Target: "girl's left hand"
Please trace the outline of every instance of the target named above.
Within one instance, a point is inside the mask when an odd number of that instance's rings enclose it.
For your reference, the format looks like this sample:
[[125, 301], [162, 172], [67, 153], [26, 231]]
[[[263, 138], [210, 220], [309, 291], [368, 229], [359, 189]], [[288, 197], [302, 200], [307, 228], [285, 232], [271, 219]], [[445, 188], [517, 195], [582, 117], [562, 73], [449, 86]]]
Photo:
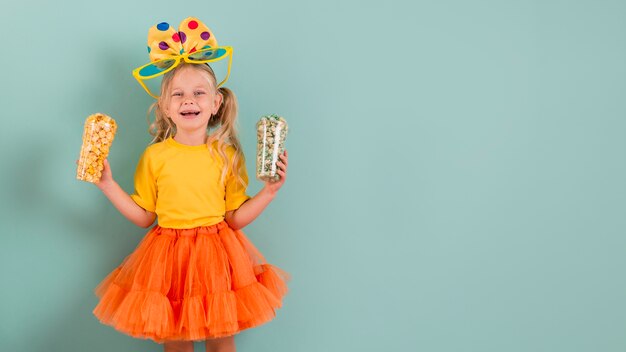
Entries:
[[280, 160], [277, 163], [277, 173], [280, 177], [279, 180], [274, 182], [270, 181], [265, 181], [265, 189], [272, 194], [275, 194], [283, 185], [285, 183], [287, 170], [288, 161], [288, 157], [287, 150], [285, 150], [284, 153], [279, 156]]

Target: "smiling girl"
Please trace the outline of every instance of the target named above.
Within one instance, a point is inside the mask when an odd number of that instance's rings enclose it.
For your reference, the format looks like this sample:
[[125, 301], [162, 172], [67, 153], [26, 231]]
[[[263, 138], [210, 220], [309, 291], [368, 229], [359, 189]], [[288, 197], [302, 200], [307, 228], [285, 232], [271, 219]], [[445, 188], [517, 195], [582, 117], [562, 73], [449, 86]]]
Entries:
[[[135, 175], [135, 192], [130, 196], [114, 181], [108, 161], [97, 186], [123, 215], [138, 226], [149, 227], [158, 220], [133, 252], [95, 289], [100, 301], [93, 311], [100, 321], [134, 337], [151, 339], [164, 345], [165, 351], [193, 351], [193, 341], [206, 341], [206, 351], [235, 351], [234, 335], [245, 329], [255, 327], [271, 320], [287, 291], [285, 272], [267, 263], [262, 255], [240, 230], [256, 219], [274, 198], [286, 179], [287, 153], [282, 154], [279, 166], [280, 182], [266, 182], [261, 191], [251, 197], [246, 192], [248, 180], [244, 158], [236, 131], [237, 103], [232, 91], [224, 87], [219, 88], [213, 71], [205, 60], [181, 60], [181, 56], [163, 75], [160, 95], [155, 103], [155, 123], [150, 127], [155, 139], [140, 158]], [[181, 30], [170, 36], [174, 38], [189, 37], [195, 29], [209, 31], [198, 19], [188, 18], [181, 25]], [[216, 46], [183, 47], [183, 55], [195, 52], [208, 52]], [[166, 26], [162, 23], [154, 27], [161, 33]], [[203, 31], [198, 37], [206, 37]]]

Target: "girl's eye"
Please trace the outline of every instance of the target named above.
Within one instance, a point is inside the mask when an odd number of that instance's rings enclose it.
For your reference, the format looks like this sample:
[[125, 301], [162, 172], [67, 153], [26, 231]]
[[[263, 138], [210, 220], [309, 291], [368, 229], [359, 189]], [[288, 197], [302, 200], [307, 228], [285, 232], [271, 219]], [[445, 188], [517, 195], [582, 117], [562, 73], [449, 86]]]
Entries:
[[171, 95], [173, 96], [182, 96], [182, 93], [178, 92], [176, 92]]
[[193, 93], [196, 95], [202, 95], [206, 93], [203, 91], [197, 91]]

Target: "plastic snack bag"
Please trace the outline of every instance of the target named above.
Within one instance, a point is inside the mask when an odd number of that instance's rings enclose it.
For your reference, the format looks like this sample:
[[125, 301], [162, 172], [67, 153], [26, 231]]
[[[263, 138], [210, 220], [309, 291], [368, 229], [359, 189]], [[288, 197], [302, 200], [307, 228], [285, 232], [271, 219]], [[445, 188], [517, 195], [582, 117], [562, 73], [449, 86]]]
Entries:
[[113, 118], [101, 113], [97, 113], [90, 116], [86, 119], [84, 127], [83, 140], [77, 170], [77, 179], [79, 180], [96, 183], [100, 180], [104, 166], [104, 161], [107, 157], [118, 126]]
[[277, 169], [276, 162], [280, 160], [279, 157], [285, 150], [285, 141], [288, 130], [288, 126], [284, 118], [274, 114], [261, 117], [257, 124], [257, 148], [256, 175], [257, 179], [264, 181], [270, 181], [274, 182], [280, 180], [280, 175], [276, 173]]

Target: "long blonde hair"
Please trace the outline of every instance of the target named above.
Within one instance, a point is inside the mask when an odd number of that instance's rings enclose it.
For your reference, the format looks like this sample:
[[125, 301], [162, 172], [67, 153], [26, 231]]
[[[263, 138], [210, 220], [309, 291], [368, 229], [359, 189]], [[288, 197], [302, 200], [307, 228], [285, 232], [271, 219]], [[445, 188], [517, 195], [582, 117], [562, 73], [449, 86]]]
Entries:
[[[238, 135], [237, 126], [237, 118], [238, 106], [235, 94], [229, 88], [221, 87], [216, 92], [224, 97], [217, 113], [210, 118], [207, 125], [207, 146], [210, 152], [213, 153], [212, 143], [217, 142], [217, 149], [225, 167], [222, 168], [221, 182], [224, 182], [229, 167], [236, 171], [237, 179], [243, 187], [247, 187], [246, 180], [241, 176], [244, 170], [245, 159]], [[158, 100], [151, 105], [148, 112], [149, 133], [154, 137], [151, 143], [161, 142], [176, 134], [176, 127], [171, 119], [162, 111], [161, 106], [166, 106], [170, 96], [169, 91], [173, 77], [182, 67], [189, 67], [200, 72], [207, 73], [210, 78], [210, 84], [214, 89], [217, 84], [215, 75], [209, 64], [193, 64], [181, 63], [180, 65], [165, 74], [161, 83], [161, 94]], [[232, 160], [228, 160], [226, 150], [228, 146], [233, 146], [235, 151]], [[153, 110], [155, 117], [154, 122], [150, 122], [150, 115]]]

